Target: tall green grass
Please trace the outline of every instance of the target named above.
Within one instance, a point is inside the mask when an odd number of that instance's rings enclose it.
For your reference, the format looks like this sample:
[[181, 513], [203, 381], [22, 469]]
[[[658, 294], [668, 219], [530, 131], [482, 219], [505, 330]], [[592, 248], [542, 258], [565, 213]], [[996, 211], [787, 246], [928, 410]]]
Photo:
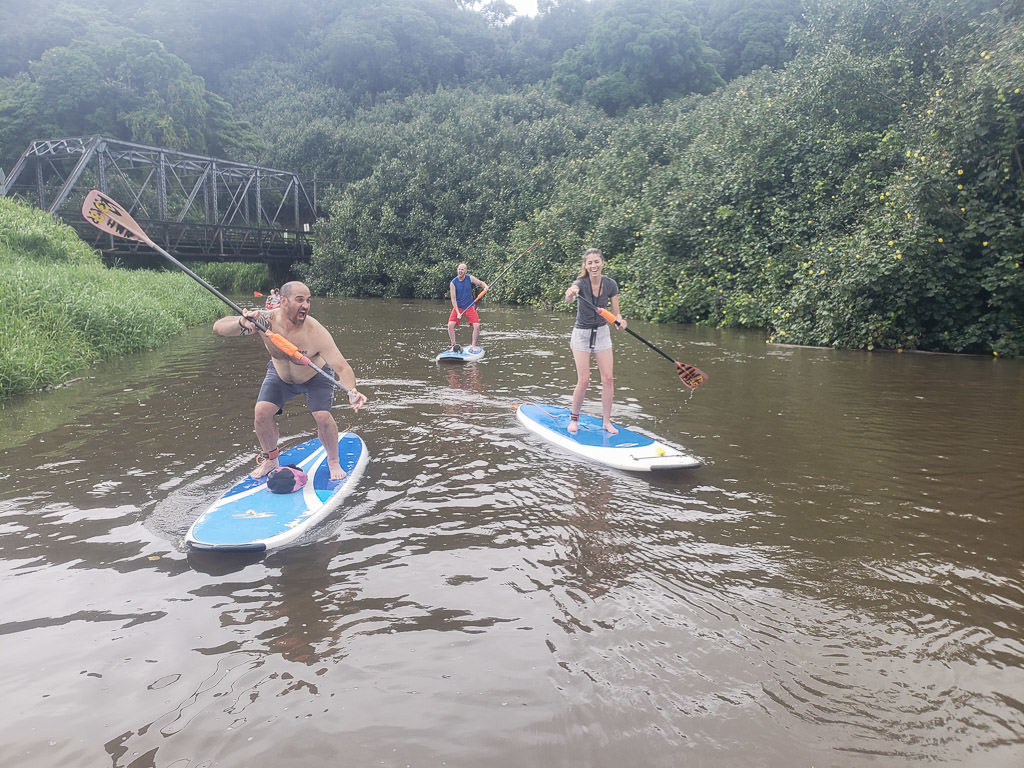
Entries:
[[209, 322], [223, 313], [223, 304], [183, 273], [105, 268], [98, 254], [77, 237], [72, 229], [58, 223], [42, 211], [5, 199], [0, 199], [0, 309], [6, 324], [0, 335], [0, 399], [62, 382], [95, 362], [157, 346], [192, 325]]
[[268, 265], [263, 264], [212, 262], [191, 267], [195, 273], [222, 291], [241, 293], [249, 293], [253, 291], [268, 292], [273, 285]]

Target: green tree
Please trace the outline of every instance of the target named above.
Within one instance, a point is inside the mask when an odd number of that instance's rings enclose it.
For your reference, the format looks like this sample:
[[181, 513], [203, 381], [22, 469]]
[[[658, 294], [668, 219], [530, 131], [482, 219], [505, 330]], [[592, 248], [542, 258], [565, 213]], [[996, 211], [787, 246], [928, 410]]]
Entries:
[[801, 23], [802, 0], [698, 0], [699, 18], [698, 24], [704, 39], [720, 55], [719, 74], [727, 81], [765, 66], [777, 68], [792, 58], [795, 49], [787, 43], [792, 26]]
[[[441, 296], [455, 264], [466, 259], [481, 273], [496, 272], [508, 257], [515, 230], [549, 201], [549, 192], [571, 163], [605, 140], [607, 124], [590, 106], [568, 107], [537, 91], [515, 94], [475, 94], [461, 90], [411, 97], [402, 103], [380, 105], [359, 116], [360, 136], [352, 135], [351, 140], [374, 146], [377, 157], [371, 174], [339, 191], [330, 207], [330, 219], [318, 228], [313, 260], [304, 274], [312, 289], [326, 293], [377, 296]], [[528, 288], [535, 295], [536, 283]]]
[[795, 30], [794, 43], [807, 51], [822, 50], [830, 46], [841, 45], [857, 54], [887, 57], [896, 72], [917, 75], [931, 67], [940, 65], [938, 54], [970, 33], [977, 19], [986, 13], [994, 11], [1005, 13], [1009, 19], [1020, 14], [1019, 4], [1005, 0], [844, 0], [810, 0], [805, 16], [807, 23]]
[[518, 18], [507, 28], [509, 36], [508, 65], [499, 73], [507, 81], [518, 84], [533, 84], [549, 80], [552, 75], [553, 66], [571, 50], [583, 45], [597, 12], [597, 4], [588, 0], [563, 0], [557, 3], [551, 1], [539, 0], [538, 5], [538, 15], [534, 17]]
[[2, 161], [10, 164], [32, 139], [96, 134], [199, 153], [237, 154], [255, 150], [259, 141], [249, 126], [236, 118], [229, 103], [206, 90], [202, 79], [194, 75], [182, 60], [166, 52], [159, 42], [133, 35], [112, 46], [84, 42], [47, 50], [26, 74], [0, 81], [0, 143], [6, 150]]
[[26, 70], [28, 62], [39, 59], [45, 50], [51, 47], [67, 45], [74, 39], [84, 17], [76, 18], [73, 14], [56, 12], [59, 0], [38, 1], [29, 3], [12, 2], [0, 4], [0, 78], [13, 77]]
[[[298, 58], [321, 23], [325, 13], [338, 13], [357, 4], [352, 0], [289, 0], [285, 3], [254, 3], [249, 0], [176, 0], [172, 2], [151, 2], [140, 3], [138, 11], [131, 16], [131, 25], [136, 32], [161, 41], [170, 52], [188, 62], [194, 72], [204, 78], [208, 86], [219, 93], [226, 93], [224, 78], [235, 70], [267, 65], [269, 61]], [[102, 3], [112, 0], [95, 0]]]
[[602, 9], [582, 46], [569, 51], [553, 68], [552, 82], [561, 97], [569, 101], [583, 98], [600, 107], [610, 114], [619, 114], [630, 108], [690, 93], [707, 93], [723, 83], [708, 59], [709, 53], [688, 16], [688, 4], [680, 0], [616, 0]]
[[325, 29], [316, 48], [316, 60], [324, 80], [334, 87], [361, 93], [374, 98], [386, 93], [407, 94], [420, 90], [430, 90], [441, 84], [455, 85], [469, 79], [479, 79], [492, 69], [491, 61], [494, 48], [494, 33], [481, 15], [459, 10], [454, 4], [440, 0], [384, 0], [371, 5], [361, 4], [337, 16]]

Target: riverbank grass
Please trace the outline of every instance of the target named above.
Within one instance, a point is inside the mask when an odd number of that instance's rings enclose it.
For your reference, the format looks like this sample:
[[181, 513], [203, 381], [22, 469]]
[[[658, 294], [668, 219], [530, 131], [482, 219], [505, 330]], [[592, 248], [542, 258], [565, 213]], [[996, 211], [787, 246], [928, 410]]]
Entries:
[[224, 313], [222, 303], [181, 272], [105, 268], [98, 253], [78, 238], [73, 229], [56, 222], [47, 213], [8, 199], [0, 199], [0, 303], [7, 327], [0, 337], [0, 399], [61, 383], [100, 361], [155, 347], [189, 326], [209, 322]]

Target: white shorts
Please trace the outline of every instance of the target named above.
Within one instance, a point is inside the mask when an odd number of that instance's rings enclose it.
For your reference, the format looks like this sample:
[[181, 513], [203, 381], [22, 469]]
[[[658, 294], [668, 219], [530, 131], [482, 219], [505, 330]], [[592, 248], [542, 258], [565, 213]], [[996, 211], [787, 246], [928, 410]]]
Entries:
[[[574, 327], [570, 341], [570, 348], [575, 351], [596, 352], [612, 349], [610, 326], [606, 324], [596, 329], [590, 329]], [[593, 333], [593, 346], [590, 345]]]

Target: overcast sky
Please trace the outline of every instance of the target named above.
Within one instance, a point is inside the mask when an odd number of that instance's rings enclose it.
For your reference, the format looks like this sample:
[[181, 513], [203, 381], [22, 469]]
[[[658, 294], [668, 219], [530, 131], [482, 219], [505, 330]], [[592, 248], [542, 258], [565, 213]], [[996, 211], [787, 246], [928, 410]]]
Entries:
[[510, 4], [514, 6], [520, 14], [534, 15], [537, 11], [536, 4], [536, 0], [507, 0]]

